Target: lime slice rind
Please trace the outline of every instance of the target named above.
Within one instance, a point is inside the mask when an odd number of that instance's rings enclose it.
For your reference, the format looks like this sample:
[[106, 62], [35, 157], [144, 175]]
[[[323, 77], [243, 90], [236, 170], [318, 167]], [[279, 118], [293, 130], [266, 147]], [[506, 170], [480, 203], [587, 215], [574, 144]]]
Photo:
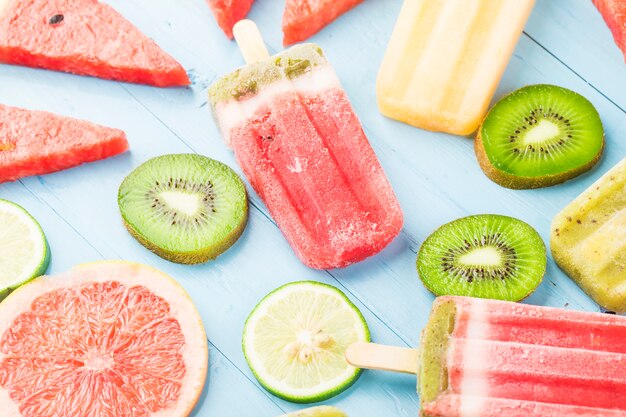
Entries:
[[49, 264], [50, 254], [49, 247], [42, 229], [35, 219], [22, 207], [9, 201], [0, 199], [0, 301], [4, 299], [11, 291], [29, 281], [45, 273]]
[[[253, 373], [261, 385], [272, 394], [289, 401], [299, 403], [310, 403], [328, 399], [346, 390], [358, 379], [362, 371], [349, 365], [344, 358], [345, 349], [352, 343], [370, 341], [370, 333], [364, 318], [356, 306], [339, 290], [329, 285], [305, 280], [285, 285], [268, 294], [254, 309], [245, 324], [243, 342], [244, 354]], [[314, 358], [307, 362], [307, 352]]]

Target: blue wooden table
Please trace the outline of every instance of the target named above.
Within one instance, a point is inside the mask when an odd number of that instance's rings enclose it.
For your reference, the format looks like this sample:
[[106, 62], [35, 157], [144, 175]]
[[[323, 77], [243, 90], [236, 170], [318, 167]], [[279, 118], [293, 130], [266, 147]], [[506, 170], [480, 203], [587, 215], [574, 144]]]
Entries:
[[[172, 275], [187, 289], [201, 313], [210, 339], [210, 377], [194, 416], [210, 417], [251, 416], [273, 417], [302, 407], [269, 396], [254, 379], [241, 352], [241, 335], [245, 317], [264, 295], [281, 284], [297, 280], [316, 280], [335, 285], [347, 293], [365, 315], [376, 342], [406, 346], [416, 345], [434, 297], [422, 286], [415, 270], [416, 251], [427, 235], [443, 223], [471, 214], [498, 213], [517, 217], [533, 225], [548, 243], [551, 217], [626, 155], [626, 65], [608, 30], [590, 0], [539, 0], [496, 94], [496, 98], [522, 86], [535, 83], [551, 83], [573, 89], [593, 101], [605, 125], [607, 144], [605, 156], [595, 170], [561, 186], [531, 191], [513, 191], [499, 187], [485, 177], [476, 163], [471, 139], [427, 132], [385, 118], [377, 112], [374, 84], [378, 68], [402, 1], [398, 0], [368, 0], [311, 39], [323, 47], [337, 71], [396, 192], [405, 213], [405, 228], [399, 237], [379, 255], [344, 270], [316, 271], [304, 267], [293, 253], [258, 197], [252, 192], [249, 226], [237, 244], [217, 260], [200, 266], [181, 266], [164, 261], [139, 245], [122, 226], [116, 200], [118, 187], [123, 178], [144, 160], [161, 154], [195, 152], [223, 161], [241, 173], [230, 150], [223, 144], [207, 104], [207, 88], [217, 77], [244, 63], [235, 43], [227, 40], [216, 25], [203, 0], [111, 0], [107, 1], [182, 63], [194, 81], [190, 89], [159, 89], [45, 71], [0, 65], [0, 103], [49, 111], [126, 130], [132, 151], [118, 157], [62, 172], [0, 185], [0, 197], [20, 203], [42, 223], [52, 249], [51, 274], [64, 271], [79, 263], [103, 259], [123, 259], [150, 264]], [[327, 403], [339, 406], [354, 417], [417, 416], [418, 404], [414, 377], [366, 372], [353, 388]], [[526, 302], [591, 311], [600, 310], [550, 259], [544, 283]], [[257, 0], [250, 15], [259, 24], [272, 53], [282, 50], [280, 23], [284, 1]]]

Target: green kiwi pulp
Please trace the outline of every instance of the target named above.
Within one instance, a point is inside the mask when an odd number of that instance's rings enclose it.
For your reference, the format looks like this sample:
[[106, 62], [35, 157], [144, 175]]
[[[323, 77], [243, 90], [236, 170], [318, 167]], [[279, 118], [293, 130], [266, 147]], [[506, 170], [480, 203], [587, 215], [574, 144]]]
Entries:
[[446, 362], [450, 338], [454, 331], [456, 323], [456, 303], [449, 299], [439, 298], [435, 302], [427, 325], [421, 334], [420, 357], [418, 369], [418, 384], [417, 388], [422, 406], [427, 403], [434, 401], [440, 394], [448, 389], [449, 374]]
[[531, 226], [518, 219], [499, 215], [476, 215], [459, 219], [441, 227], [428, 237], [420, 249], [417, 260], [418, 273], [427, 288], [436, 295], [454, 295], [496, 299], [511, 301], [518, 301], [526, 297], [539, 285], [546, 271], [547, 260], [545, 246], [540, 236]]
[[604, 134], [601, 120], [594, 106], [584, 97], [570, 90], [561, 87], [549, 85], [531, 85], [518, 90], [500, 100], [489, 112], [478, 132], [475, 149], [480, 166], [488, 177], [495, 182], [505, 187], [517, 189], [537, 188], [558, 184], [579, 175], [593, 167], [599, 160], [604, 147]]
[[118, 204], [125, 224], [130, 233], [143, 245], [158, 255], [173, 262], [189, 264], [201, 263], [213, 259], [233, 245], [245, 228], [248, 210], [247, 196], [244, 184], [234, 171], [222, 163], [203, 156], [193, 154], [162, 155], [149, 160], [131, 172], [121, 184], [118, 195]]

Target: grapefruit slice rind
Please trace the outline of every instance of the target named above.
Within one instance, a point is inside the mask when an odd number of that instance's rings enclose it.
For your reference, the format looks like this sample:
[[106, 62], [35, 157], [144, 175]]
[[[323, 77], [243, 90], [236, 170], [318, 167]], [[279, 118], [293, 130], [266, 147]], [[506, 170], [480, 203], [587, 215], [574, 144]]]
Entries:
[[187, 417], [198, 400], [205, 382], [208, 365], [208, 351], [206, 335], [199, 315], [185, 291], [170, 277], [150, 267], [126, 262], [98, 262], [79, 266], [62, 275], [41, 277], [19, 288], [0, 304], [0, 409], [4, 417], [39, 417], [43, 415], [95, 415], [105, 417]]

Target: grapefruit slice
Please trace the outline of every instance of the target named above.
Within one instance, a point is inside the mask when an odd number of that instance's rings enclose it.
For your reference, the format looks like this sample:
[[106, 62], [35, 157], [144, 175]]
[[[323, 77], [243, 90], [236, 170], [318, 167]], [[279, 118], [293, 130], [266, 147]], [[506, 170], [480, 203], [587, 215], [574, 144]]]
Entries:
[[0, 0], [0, 62], [10, 64], [41, 68], [128, 82], [146, 84], [162, 87], [190, 85], [189, 79], [182, 66], [133, 25], [111, 7], [96, 0]]
[[12, 181], [28, 176], [45, 174], [73, 167], [85, 163], [107, 158], [123, 152], [129, 148], [124, 131], [100, 126], [88, 122], [64, 117], [45, 112], [28, 110], [0, 105], [0, 182]]
[[200, 317], [185, 291], [170, 277], [150, 267], [120, 261], [95, 263], [79, 266], [61, 275], [40, 277], [16, 290], [0, 304], [0, 408], [3, 417], [37, 417], [66, 416], [87, 417], [188, 417], [198, 399], [206, 379], [208, 363], [207, 339]]
[[286, 0], [286, 4], [283, 19], [284, 45], [290, 45], [307, 39], [316, 33], [339, 16], [362, 2], [364, 0]]
[[228, 37], [228, 38], [233, 39], [233, 34], [232, 29], [234, 24], [245, 17], [253, 4], [254, 0], [206, 0], [213, 13], [219, 25]]
[[622, 51], [626, 61], [626, 3], [622, 0], [593, 0], [593, 2], [600, 12], [610, 29], [614, 37], [616, 43]]

